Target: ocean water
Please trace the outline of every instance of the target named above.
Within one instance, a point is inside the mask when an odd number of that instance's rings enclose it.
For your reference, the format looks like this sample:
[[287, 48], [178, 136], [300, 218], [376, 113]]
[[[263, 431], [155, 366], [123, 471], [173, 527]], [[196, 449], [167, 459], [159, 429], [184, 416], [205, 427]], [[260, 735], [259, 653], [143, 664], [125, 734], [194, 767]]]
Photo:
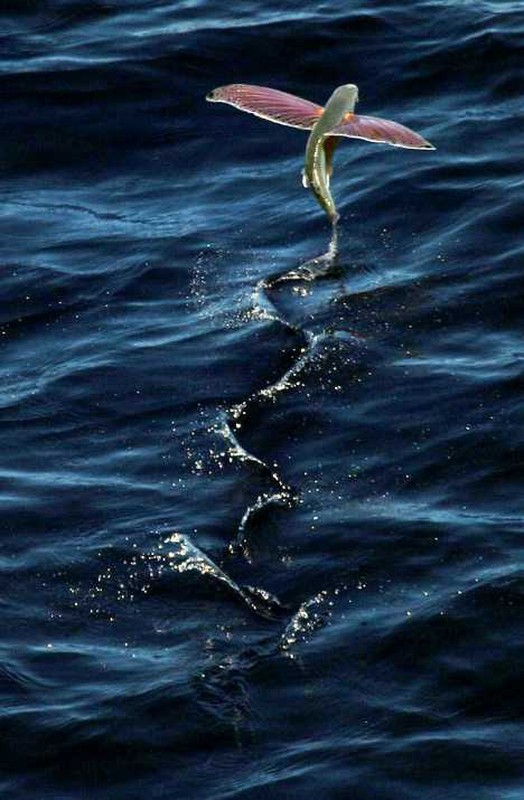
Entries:
[[[523, 671], [522, 488], [522, 264], [524, 8], [521, 2], [455, 0], [220, 3], [208, 0], [3, 0], [0, 12], [1, 93], [0, 540], [0, 793], [7, 800], [322, 798], [365, 800], [518, 800], [524, 796], [521, 683]], [[299, 182], [306, 135], [204, 100], [210, 89], [233, 81], [273, 86], [321, 103], [343, 82], [359, 84], [361, 112], [402, 121], [435, 143], [436, 151], [418, 152], [345, 139], [336, 154], [333, 190], [340, 213], [338, 254], [330, 270], [309, 281], [303, 266], [327, 250], [331, 231], [323, 213]]]

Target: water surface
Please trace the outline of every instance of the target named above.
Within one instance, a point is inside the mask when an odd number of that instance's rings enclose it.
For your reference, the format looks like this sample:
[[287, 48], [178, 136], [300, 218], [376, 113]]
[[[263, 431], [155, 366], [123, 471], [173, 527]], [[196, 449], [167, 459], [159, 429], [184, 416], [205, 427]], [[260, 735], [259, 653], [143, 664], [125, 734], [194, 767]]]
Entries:
[[[244, 3], [230, 10], [215, 2], [19, 0], [2, 4], [2, 193], [0, 361], [2, 601], [1, 686], [2, 797], [10, 798], [339, 798], [358, 800], [515, 800], [523, 795], [520, 692], [522, 660], [522, 384], [521, 99], [524, 16], [517, 2], [315, 3]], [[331, 232], [321, 211], [299, 182], [306, 135], [204, 101], [214, 86], [239, 81], [274, 86], [322, 103], [342, 82], [359, 84], [361, 112], [395, 119], [419, 131], [437, 146], [436, 152], [414, 152], [346, 140], [337, 151], [333, 190], [341, 216], [339, 254], [333, 272], [314, 281], [275, 281], [326, 250]]]

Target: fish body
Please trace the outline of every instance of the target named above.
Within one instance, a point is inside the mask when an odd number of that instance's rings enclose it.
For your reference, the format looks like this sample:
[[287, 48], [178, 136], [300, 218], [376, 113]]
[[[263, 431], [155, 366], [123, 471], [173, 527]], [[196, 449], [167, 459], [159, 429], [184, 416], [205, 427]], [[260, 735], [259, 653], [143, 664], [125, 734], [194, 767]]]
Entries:
[[303, 185], [311, 189], [321, 207], [325, 210], [334, 225], [339, 217], [329, 186], [331, 170], [331, 159], [334, 147], [333, 142], [326, 150], [326, 143], [332, 139], [330, 132], [345, 119], [347, 115], [352, 113], [358, 98], [358, 88], [351, 83], [337, 88], [330, 97], [320, 117], [313, 128], [307, 142], [305, 156], [305, 164], [303, 174]]

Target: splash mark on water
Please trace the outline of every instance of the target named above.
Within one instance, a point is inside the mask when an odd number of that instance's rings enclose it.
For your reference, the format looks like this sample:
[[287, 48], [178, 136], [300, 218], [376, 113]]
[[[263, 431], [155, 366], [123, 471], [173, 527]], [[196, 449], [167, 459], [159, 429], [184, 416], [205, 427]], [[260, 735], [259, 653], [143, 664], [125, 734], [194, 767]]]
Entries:
[[[239, 439], [242, 420], [254, 403], [276, 401], [280, 394], [298, 385], [299, 376], [314, 356], [319, 344], [327, 338], [336, 336], [337, 331], [327, 330], [317, 334], [292, 322], [283, 316], [270, 297], [271, 289], [285, 282], [308, 282], [327, 275], [333, 268], [338, 249], [337, 230], [334, 226], [328, 251], [290, 271], [278, 273], [260, 280], [256, 285], [253, 295], [254, 308], [248, 319], [265, 319], [278, 322], [296, 335], [300, 345], [295, 360], [280, 377], [232, 406], [221, 415], [218, 424], [206, 428], [218, 434], [226, 441], [228, 457], [249, 464], [267, 479], [270, 487], [258, 495], [246, 508], [227, 549], [229, 555], [241, 555], [251, 564], [253, 551], [250, 533], [255, 520], [270, 507], [291, 508], [299, 499], [298, 492], [290, 486], [275, 466], [248, 450]], [[292, 611], [270, 592], [260, 587], [240, 584], [229, 574], [222, 562], [217, 563], [186, 536], [178, 531], [172, 533], [152, 552], [141, 552], [119, 565], [109, 564], [88, 593], [92, 605], [90, 613], [114, 621], [117, 604], [123, 601], [132, 602], [136, 596], [147, 594], [165, 573], [192, 573], [212, 586], [219, 586], [258, 616], [271, 621], [289, 620]], [[293, 615], [284, 630], [284, 640], [289, 644], [279, 649], [284, 650], [293, 643], [290, 626], [301, 624], [304, 619], [303, 608], [316, 599], [312, 598]]]
[[176, 573], [195, 572], [201, 576], [209, 578], [214, 582], [221, 584], [239, 598], [255, 613], [267, 619], [276, 620], [285, 613], [285, 609], [276, 596], [261, 588], [247, 585], [240, 585], [233, 579], [207, 555], [181, 533], [175, 532], [163, 541], [168, 547], [168, 552], [163, 554], [155, 554], [162, 562]]
[[331, 614], [330, 604], [333, 605], [327, 590], [322, 590], [312, 597], [302, 603], [285, 628], [280, 639], [278, 647], [280, 651], [293, 658], [292, 649], [297, 642], [306, 641], [313, 632], [326, 624]]
[[329, 329], [317, 334], [290, 321], [282, 315], [271, 299], [269, 293], [278, 284], [294, 281], [311, 281], [327, 275], [333, 269], [338, 250], [338, 231], [334, 223], [329, 247], [326, 253], [309, 260], [295, 269], [267, 277], [257, 283], [253, 298], [257, 317], [278, 322], [296, 335], [302, 343], [296, 359], [291, 365], [277, 380], [253, 393], [245, 399], [232, 406], [222, 414], [219, 425], [215, 429], [226, 441], [229, 446], [229, 456], [254, 465], [263, 474], [269, 477], [274, 487], [274, 491], [262, 492], [246, 509], [241, 519], [235, 536], [228, 545], [229, 554], [241, 553], [247, 561], [251, 562], [251, 550], [249, 544], [249, 529], [254, 519], [270, 506], [291, 507], [299, 501], [299, 494], [285, 480], [277, 469], [244, 447], [239, 440], [237, 432], [241, 427], [241, 419], [252, 405], [260, 401], [275, 400], [279, 394], [296, 386], [298, 377], [312, 359], [320, 343], [333, 334]]

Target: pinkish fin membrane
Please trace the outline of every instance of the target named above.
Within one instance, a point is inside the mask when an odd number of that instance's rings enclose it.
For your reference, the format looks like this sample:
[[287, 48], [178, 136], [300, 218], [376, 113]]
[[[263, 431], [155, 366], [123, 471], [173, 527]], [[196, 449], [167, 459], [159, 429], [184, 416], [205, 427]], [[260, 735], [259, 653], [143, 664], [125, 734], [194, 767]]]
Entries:
[[335, 126], [331, 132], [332, 136], [341, 136], [351, 138], [356, 138], [378, 143], [384, 143], [399, 147], [415, 149], [436, 149], [421, 136], [412, 130], [398, 123], [384, 119], [353, 114], [350, 119]]
[[311, 129], [318, 120], [322, 113], [322, 107], [309, 101], [281, 91], [265, 87], [242, 84], [232, 84], [215, 89], [208, 94], [206, 99], [211, 102], [221, 102], [281, 125], [307, 130]]
[[[214, 89], [205, 98], [211, 102], [222, 102], [259, 117], [282, 125], [310, 131], [325, 110], [319, 105], [285, 92], [267, 87], [243, 84], [232, 84]], [[342, 137], [355, 138], [378, 143], [384, 143], [399, 147], [415, 149], [435, 149], [430, 143], [417, 133], [399, 123], [374, 117], [351, 114], [347, 119], [332, 129], [333, 137]]]

